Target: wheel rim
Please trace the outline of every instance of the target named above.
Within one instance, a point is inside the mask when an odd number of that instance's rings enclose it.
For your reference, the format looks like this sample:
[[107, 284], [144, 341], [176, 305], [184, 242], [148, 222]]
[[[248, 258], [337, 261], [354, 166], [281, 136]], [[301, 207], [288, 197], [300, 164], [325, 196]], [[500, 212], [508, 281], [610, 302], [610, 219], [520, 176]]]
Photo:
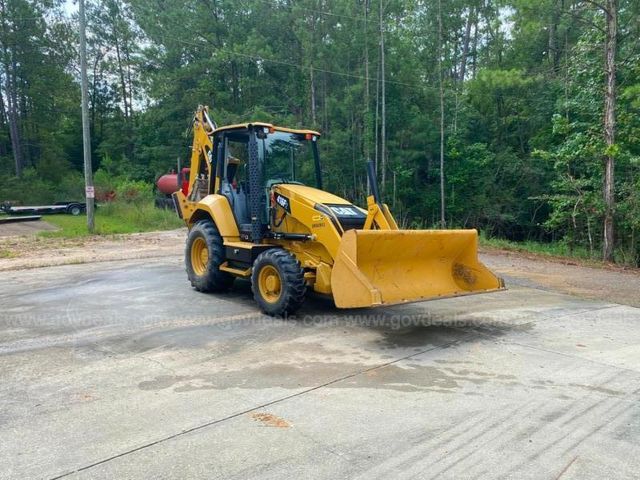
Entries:
[[193, 269], [196, 274], [200, 276], [204, 275], [207, 270], [207, 266], [209, 257], [208, 249], [206, 243], [203, 238], [196, 238], [193, 242], [191, 248], [191, 264]]
[[260, 293], [263, 299], [270, 303], [276, 303], [280, 297], [282, 284], [279, 272], [273, 265], [266, 265], [259, 271], [258, 284]]

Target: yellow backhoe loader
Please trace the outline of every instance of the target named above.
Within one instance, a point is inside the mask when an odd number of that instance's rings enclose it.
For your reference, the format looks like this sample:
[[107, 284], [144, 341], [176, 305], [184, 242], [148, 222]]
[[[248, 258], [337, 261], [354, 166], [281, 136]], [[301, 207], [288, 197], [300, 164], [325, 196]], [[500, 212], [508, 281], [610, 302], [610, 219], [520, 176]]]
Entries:
[[276, 317], [291, 314], [300, 307], [308, 290], [332, 296], [338, 308], [369, 307], [444, 298], [504, 289], [504, 283], [477, 260], [477, 230], [400, 230], [386, 204], [382, 203], [377, 190], [373, 165], [367, 164], [372, 195], [367, 198], [367, 209], [359, 208], [346, 200], [323, 190], [317, 131], [278, 127], [268, 123], [256, 122], [219, 127], [210, 119], [207, 107], [199, 106], [193, 121], [193, 144], [188, 183], [173, 195], [177, 211], [189, 228], [185, 262], [189, 279], [194, 289], [205, 292], [220, 292], [228, 289], [236, 277], [250, 279], [254, 298], [265, 313]]

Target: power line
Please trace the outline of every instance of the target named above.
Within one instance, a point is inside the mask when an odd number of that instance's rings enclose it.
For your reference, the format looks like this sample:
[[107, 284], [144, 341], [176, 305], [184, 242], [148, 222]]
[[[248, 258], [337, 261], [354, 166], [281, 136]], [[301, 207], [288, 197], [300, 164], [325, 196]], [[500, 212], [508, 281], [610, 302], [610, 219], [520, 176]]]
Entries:
[[331, 12], [325, 10], [321, 10], [313, 9], [306, 7], [298, 7], [295, 5], [287, 5], [276, 2], [273, 2], [269, 0], [260, 0], [264, 3], [270, 7], [291, 11], [295, 9], [327, 16], [350, 19], [352, 20], [365, 22], [364, 16], [356, 16], [344, 14], [340, 14]]
[[[346, 72], [342, 72], [303, 65], [279, 59], [270, 58], [266, 58], [262, 56], [233, 51], [224, 48], [213, 46], [215, 50], [232, 56], [236, 56], [250, 59], [256, 61], [266, 62], [281, 65], [288, 66], [302, 70], [312, 70], [318, 72], [350, 78], [362, 80], [367, 80], [366, 76]], [[393, 80], [382, 80], [378, 78], [368, 78], [369, 82], [381, 82], [422, 90], [430, 90], [435, 93], [439, 93], [439, 88], [426, 84], [415, 84]], [[201, 48], [203, 44], [196, 43], [187, 41], [183, 39], [164, 34], [159, 37], [165, 39], [169, 39], [185, 45]], [[444, 91], [449, 94], [458, 95], [464, 94], [464, 92], [454, 88], [445, 87]], [[475, 93], [474, 97], [494, 98], [496, 94], [488, 93]], [[509, 93], [501, 92], [500, 95], [510, 97], [508, 96], [522, 97], [520, 92]], [[209, 44], [208, 40], [204, 38], [202, 39]]]
[[[356, 79], [367, 80], [364, 76], [346, 72], [342, 72], [314, 67], [308, 67], [298, 64], [279, 59], [270, 58], [266, 58], [259, 55], [254, 55], [233, 51], [223, 48], [212, 46], [217, 51], [232, 55], [247, 58], [254, 60], [288, 66], [304, 70], [309, 70]], [[369, 82], [376, 82], [383, 81], [388, 84], [394, 84], [419, 89], [428, 89], [437, 90], [437, 88], [429, 86], [425, 84], [420, 85], [392, 80], [382, 80], [369, 78]], [[198, 43], [190, 42], [180, 38], [165, 35], [160, 36], [165, 39], [168, 38], [183, 44], [195, 47], [201, 47], [204, 45]], [[203, 39], [208, 43], [208, 39]], [[452, 89], [447, 90], [456, 92]]]
[[[214, 46], [215, 50], [231, 55], [250, 59], [256, 61], [265, 62], [297, 68], [303, 70], [310, 70], [323, 73], [361, 80], [368, 80], [362, 75], [320, 68], [313, 66], [308, 67], [295, 63], [284, 60], [248, 54]], [[425, 83], [421, 84], [415, 84], [395, 80], [369, 78], [368, 82], [380, 82], [422, 90], [426, 89], [437, 93], [439, 89], [435, 86], [431, 86]], [[304, 7], [303, 11], [316, 13], [328, 16], [344, 18], [359, 21], [364, 21], [364, 16], [352, 16], [344, 14], [339, 14], [323, 10], [317, 10]], [[200, 47], [203, 45], [163, 34], [160, 37], [169, 38], [183, 44], [196, 47]], [[266, 4], [291, 11], [297, 7], [294, 5], [278, 4], [267, 0], [261, 0]], [[458, 88], [444, 88], [445, 92], [457, 95], [462, 93]], [[537, 73], [544, 73], [544, 69], [540, 69]], [[494, 94], [483, 94], [491, 98]], [[208, 39], [202, 39], [209, 43]]]

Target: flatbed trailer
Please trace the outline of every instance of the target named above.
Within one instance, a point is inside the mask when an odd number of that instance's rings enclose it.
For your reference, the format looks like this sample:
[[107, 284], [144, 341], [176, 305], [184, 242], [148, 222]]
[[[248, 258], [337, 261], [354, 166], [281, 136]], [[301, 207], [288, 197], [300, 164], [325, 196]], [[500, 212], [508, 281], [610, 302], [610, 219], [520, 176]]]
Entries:
[[76, 216], [86, 211], [86, 203], [80, 202], [58, 202], [52, 205], [26, 206], [16, 206], [8, 204], [4, 204], [1, 206], [1, 210], [10, 215], [35, 215], [58, 214], [68, 214]]

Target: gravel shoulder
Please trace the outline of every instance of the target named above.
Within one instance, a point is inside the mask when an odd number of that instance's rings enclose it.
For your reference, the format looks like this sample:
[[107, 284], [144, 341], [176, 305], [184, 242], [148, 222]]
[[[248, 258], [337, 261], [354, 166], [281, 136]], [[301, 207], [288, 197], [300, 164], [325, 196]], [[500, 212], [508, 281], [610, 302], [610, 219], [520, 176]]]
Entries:
[[33, 221], [10, 223], [3, 223], [0, 227], [0, 237], [10, 237], [32, 235], [42, 231], [55, 231], [59, 228], [43, 220], [37, 220]]
[[[90, 237], [70, 239], [46, 238], [31, 236], [10, 236], [0, 238], [0, 272], [60, 265], [165, 257], [182, 257], [186, 228], [176, 230], [101, 237]], [[640, 307], [640, 270], [611, 267], [596, 267], [583, 265], [572, 260], [560, 259], [492, 249], [481, 249], [480, 257], [492, 270], [505, 277], [508, 287], [511, 282], [530, 287], [557, 291], [585, 298], [594, 299]]]
[[580, 297], [640, 307], [640, 269], [625, 269], [613, 267], [591, 267], [560, 259], [546, 259], [540, 256], [531, 256], [524, 254], [505, 251], [492, 251], [481, 251], [481, 259], [492, 269], [505, 277], [509, 287], [509, 280], [515, 281], [524, 286], [552, 290]]

